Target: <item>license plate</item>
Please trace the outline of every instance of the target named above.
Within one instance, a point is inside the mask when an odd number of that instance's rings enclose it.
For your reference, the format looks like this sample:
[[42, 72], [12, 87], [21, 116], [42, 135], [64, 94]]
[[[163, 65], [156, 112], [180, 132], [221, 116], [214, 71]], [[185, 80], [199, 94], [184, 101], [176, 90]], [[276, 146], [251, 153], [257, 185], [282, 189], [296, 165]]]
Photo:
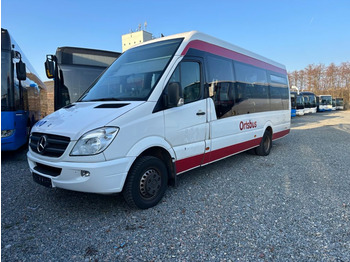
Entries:
[[51, 179], [40, 175], [36, 173], [33, 172], [33, 180], [37, 183], [46, 187], [47, 187], [51, 188], [52, 186]]

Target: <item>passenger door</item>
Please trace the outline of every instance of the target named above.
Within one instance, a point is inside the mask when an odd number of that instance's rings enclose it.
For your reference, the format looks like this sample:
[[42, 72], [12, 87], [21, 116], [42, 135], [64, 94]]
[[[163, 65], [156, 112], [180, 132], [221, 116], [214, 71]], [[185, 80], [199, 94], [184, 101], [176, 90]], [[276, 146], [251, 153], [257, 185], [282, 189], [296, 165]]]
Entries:
[[165, 138], [170, 143], [174, 150], [177, 158], [176, 165], [177, 173], [179, 173], [201, 165], [203, 159], [205, 148], [205, 143], [206, 133], [208, 128], [207, 119], [206, 101], [204, 98], [204, 91], [202, 77], [202, 64], [200, 60], [194, 59], [188, 59], [181, 61], [173, 73], [167, 85], [174, 83], [181, 86], [180, 91], [180, 95], [185, 100], [183, 105], [167, 109], [164, 112], [165, 124]]

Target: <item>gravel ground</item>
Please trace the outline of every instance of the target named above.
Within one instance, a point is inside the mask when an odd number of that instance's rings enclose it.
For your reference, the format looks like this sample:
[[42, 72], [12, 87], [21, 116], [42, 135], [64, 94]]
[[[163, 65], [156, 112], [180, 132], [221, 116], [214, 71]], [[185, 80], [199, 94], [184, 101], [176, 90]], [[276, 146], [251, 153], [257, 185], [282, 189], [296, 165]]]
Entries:
[[73, 192], [57, 189], [48, 189], [33, 182], [26, 161], [26, 148], [11, 154], [2, 153], [1, 178], [1, 255], [2, 261], [339, 261], [350, 261], [350, 110], [302, 116], [292, 119], [292, 129], [290, 135], [275, 142], [269, 157], [259, 157], [246, 152], [179, 176], [179, 187], [168, 189], [164, 198], [156, 207], [146, 210], [136, 210], [128, 208], [121, 195], [98, 195]]

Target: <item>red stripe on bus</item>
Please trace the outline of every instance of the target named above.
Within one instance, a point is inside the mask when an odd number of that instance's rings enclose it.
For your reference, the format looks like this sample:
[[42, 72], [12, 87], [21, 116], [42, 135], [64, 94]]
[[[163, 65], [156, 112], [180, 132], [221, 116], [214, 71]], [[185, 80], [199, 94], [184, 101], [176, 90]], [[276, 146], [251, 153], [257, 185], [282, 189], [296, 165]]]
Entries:
[[272, 138], [273, 140], [284, 137], [285, 136], [290, 133], [290, 129], [286, 130], [279, 132], [273, 134]]
[[233, 51], [216, 45], [212, 44], [199, 40], [193, 40], [186, 46], [181, 55], [185, 55], [188, 51], [191, 48], [214, 54], [220, 56], [224, 57], [241, 62], [269, 70], [283, 74], [287, 74], [286, 70], [276, 66], [267, 63], [252, 57]]
[[176, 172], [179, 173], [189, 170], [196, 167], [199, 167], [202, 163], [203, 158], [204, 154], [200, 154], [202, 155], [198, 155], [183, 159], [176, 161]]
[[[202, 165], [207, 164], [244, 151], [251, 148], [258, 146], [260, 143], [262, 138], [255, 139], [244, 142], [226, 147], [209, 152], [205, 154], [202, 154], [183, 159], [176, 161], [176, 172], [181, 173], [194, 168], [198, 167]], [[273, 140], [280, 138], [288, 134], [290, 130], [286, 130], [273, 134]]]

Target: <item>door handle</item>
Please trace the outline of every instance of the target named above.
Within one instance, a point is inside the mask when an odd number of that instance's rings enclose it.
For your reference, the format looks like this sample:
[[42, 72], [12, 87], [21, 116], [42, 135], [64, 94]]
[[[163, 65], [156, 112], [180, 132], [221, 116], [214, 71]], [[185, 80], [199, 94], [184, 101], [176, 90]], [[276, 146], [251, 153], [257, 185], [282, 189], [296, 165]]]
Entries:
[[199, 111], [195, 114], [199, 116], [201, 115], [205, 115], [205, 112], [204, 112], [200, 110], [201, 111]]

